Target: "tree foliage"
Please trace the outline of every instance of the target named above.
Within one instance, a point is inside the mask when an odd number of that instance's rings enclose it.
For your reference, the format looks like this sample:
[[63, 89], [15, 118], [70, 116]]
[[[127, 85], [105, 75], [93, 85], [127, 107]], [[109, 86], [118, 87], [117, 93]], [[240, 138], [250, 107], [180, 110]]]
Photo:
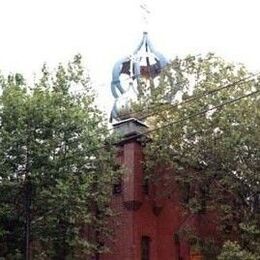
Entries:
[[[35, 82], [33, 87], [28, 86], [22, 76], [18, 74], [5, 77], [1, 76], [0, 118], [0, 256], [10, 259], [25, 259], [28, 246], [33, 259], [78, 259], [84, 254], [98, 253], [106, 249], [98, 237], [107, 238], [110, 232], [106, 224], [112, 211], [108, 206], [112, 184], [119, 175], [114, 169], [113, 149], [100, 149], [109, 134], [102, 114], [95, 106], [93, 93], [91, 89], [89, 78], [82, 68], [81, 56], [77, 55], [66, 67], [61, 65], [51, 74], [45, 65], [39, 80]], [[72, 87], [77, 85], [83, 92], [73, 94]]]
[[218, 257], [219, 260], [255, 260], [260, 259], [260, 257], [253, 254], [246, 250], [242, 249], [240, 245], [236, 242], [227, 241], [224, 245], [223, 247], [223, 251], [221, 253]]
[[[227, 102], [259, 90], [259, 77], [255, 77], [242, 65], [236, 65], [229, 63], [211, 53], [206, 56], [189, 56], [183, 59], [175, 58], [161, 75], [158, 86], [151, 93], [146, 91], [139, 104], [147, 114], [147, 123], [157, 130], [151, 133], [152, 141], [146, 148], [147, 168], [152, 180], [159, 177], [152, 173], [155, 165], [167, 165], [175, 169], [172, 174], [173, 178], [178, 181], [186, 198], [184, 205], [188, 211], [198, 213], [208, 210], [217, 209], [221, 216], [220, 222], [224, 237], [233, 234], [237, 234], [237, 238], [241, 248], [255, 253], [259, 255], [260, 242], [258, 237], [246, 231], [255, 229], [259, 235], [259, 195], [260, 177], [259, 173], [260, 167], [260, 110], [259, 93], [241, 99], [236, 102], [223, 105]], [[218, 109], [212, 109], [217, 105]]]

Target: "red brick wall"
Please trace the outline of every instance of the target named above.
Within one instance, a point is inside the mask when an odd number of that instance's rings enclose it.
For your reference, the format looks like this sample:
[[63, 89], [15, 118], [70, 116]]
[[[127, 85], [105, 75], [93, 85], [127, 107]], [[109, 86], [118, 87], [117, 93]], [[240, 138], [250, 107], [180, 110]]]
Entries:
[[[142, 159], [143, 161], [142, 146], [138, 143], [134, 141], [123, 145], [118, 161], [124, 165], [126, 171], [123, 180], [123, 190], [121, 194], [117, 194], [113, 196], [112, 206], [117, 214], [113, 219], [111, 225], [114, 229], [115, 235], [114, 241], [107, 244], [111, 247], [111, 252], [101, 256], [100, 260], [141, 260], [141, 240], [142, 236], [147, 236], [151, 238], [150, 247], [150, 260], [168, 260], [177, 259], [181, 256], [183, 260], [187, 260], [191, 259], [189, 245], [184, 241], [176, 241], [174, 234], [184, 225], [194, 225], [194, 218], [187, 217], [179, 202], [178, 188], [175, 183], [170, 183], [167, 179], [167, 172], [162, 170], [158, 172], [162, 177], [162, 181], [158, 183], [157, 187], [150, 187], [150, 195], [144, 195], [142, 186], [143, 181]], [[210, 229], [203, 219], [205, 226], [201, 224], [199, 228], [204, 235], [212, 230], [212, 226]], [[158, 199], [158, 194], [162, 194], [166, 189], [171, 189], [171, 196], [166, 196]]]

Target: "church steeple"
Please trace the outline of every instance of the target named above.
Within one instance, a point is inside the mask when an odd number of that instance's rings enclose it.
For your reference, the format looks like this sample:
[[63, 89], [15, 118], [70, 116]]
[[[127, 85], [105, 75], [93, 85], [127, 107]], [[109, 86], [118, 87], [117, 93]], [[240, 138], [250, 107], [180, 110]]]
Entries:
[[112, 74], [111, 90], [114, 97], [115, 101], [111, 114], [111, 121], [113, 119], [118, 121], [126, 119], [131, 117], [130, 108], [132, 102], [137, 100], [139, 93], [139, 86], [141, 78], [152, 80], [159, 75], [161, 71], [166, 65], [167, 61], [163, 55], [159, 52], [155, 50], [148, 36], [148, 32], [144, 32], [142, 39], [140, 43], [134, 52], [130, 55], [118, 61], [114, 66]]

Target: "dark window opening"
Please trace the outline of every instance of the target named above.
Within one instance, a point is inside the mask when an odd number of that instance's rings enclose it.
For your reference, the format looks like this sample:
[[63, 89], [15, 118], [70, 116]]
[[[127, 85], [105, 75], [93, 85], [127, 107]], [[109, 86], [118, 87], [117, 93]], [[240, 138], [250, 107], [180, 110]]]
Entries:
[[120, 180], [119, 182], [113, 185], [113, 192], [114, 196], [116, 194], [121, 194], [122, 192], [122, 183]]
[[149, 183], [148, 178], [144, 178], [143, 183], [143, 187], [142, 185], [143, 189], [143, 193], [146, 195], [149, 195]]
[[142, 236], [141, 243], [141, 260], [150, 260], [150, 244], [151, 240], [150, 237], [146, 236]]
[[176, 233], [174, 234], [174, 238], [176, 253], [176, 259], [181, 260], [182, 260], [182, 257], [180, 255], [180, 238], [178, 234]]

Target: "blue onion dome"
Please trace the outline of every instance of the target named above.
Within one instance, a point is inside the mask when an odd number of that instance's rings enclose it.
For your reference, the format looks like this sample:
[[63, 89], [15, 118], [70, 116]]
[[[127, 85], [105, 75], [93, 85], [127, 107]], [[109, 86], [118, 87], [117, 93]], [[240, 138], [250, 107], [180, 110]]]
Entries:
[[133, 54], [118, 61], [114, 66], [112, 74], [111, 90], [114, 97], [115, 101], [113, 108], [111, 112], [111, 121], [114, 119], [118, 121], [127, 119], [131, 117], [131, 103], [135, 102], [138, 98], [138, 85], [141, 78], [152, 80], [159, 75], [162, 69], [167, 65], [167, 61], [163, 55], [155, 50], [152, 45], [149, 39], [147, 32], [144, 32], [142, 40], [136, 49]]

